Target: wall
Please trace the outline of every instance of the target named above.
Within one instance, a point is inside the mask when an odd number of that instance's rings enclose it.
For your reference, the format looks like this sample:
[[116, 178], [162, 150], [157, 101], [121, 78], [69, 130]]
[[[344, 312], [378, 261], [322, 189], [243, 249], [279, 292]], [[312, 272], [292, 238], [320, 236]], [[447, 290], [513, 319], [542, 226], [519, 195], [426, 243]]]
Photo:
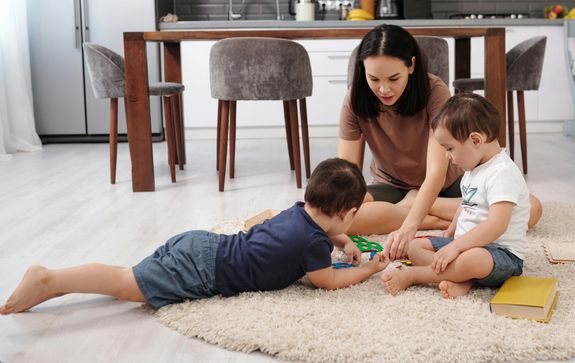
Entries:
[[[435, 18], [442, 19], [449, 18], [450, 15], [458, 13], [525, 13], [534, 18], [543, 18], [543, 8], [548, 5], [561, 4], [569, 8], [575, 7], [575, 0], [566, 1], [552, 0], [527, 1], [513, 0], [432, 0], [432, 11]], [[175, 12], [181, 20], [228, 20], [229, 0], [157, 0], [159, 16]], [[242, 8], [242, 19], [253, 20], [265, 20], [276, 19], [276, 0], [233, 0], [233, 12], [238, 13]], [[294, 16], [289, 13], [290, 0], [279, 0], [282, 19], [287, 20], [292, 20]], [[325, 18], [330, 20], [337, 19], [337, 12], [329, 12]], [[321, 13], [317, 10], [316, 19], [321, 21]]]

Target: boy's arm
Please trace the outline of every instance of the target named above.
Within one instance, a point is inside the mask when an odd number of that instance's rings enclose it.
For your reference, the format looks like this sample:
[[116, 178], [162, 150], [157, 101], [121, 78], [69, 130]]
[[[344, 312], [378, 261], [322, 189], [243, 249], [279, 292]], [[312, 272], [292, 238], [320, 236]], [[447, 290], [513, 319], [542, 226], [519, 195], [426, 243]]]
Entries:
[[314, 286], [327, 290], [332, 290], [347, 287], [351, 285], [359, 283], [365, 280], [375, 273], [383, 270], [389, 263], [389, 259], [382, 254], [376, 254], [372, 260], [358, 267], [352, 267], [344, 269], [335, 269], [331, 267], [305, 273]]
[[450, 224], [443, 234], [443, 237], [454, 237], [456, 227], [457, 223], [457, 220], [460, 214], [461, 210], [461, 205], [460, 205], [457, 210]]
[[470, 231], [442, 248], [435, 253], [431, 267], [437, 273], [444, 271], [448, 264], [456, 258], [461, 253], [471, 248], [485, 246], [499, 238], [507, 229], [511, 216], [513, 208], [515, 204], [511, 202], [504, 201], [495, 203], [490, 206], [488, 216], [486, 220], [478, 225]]

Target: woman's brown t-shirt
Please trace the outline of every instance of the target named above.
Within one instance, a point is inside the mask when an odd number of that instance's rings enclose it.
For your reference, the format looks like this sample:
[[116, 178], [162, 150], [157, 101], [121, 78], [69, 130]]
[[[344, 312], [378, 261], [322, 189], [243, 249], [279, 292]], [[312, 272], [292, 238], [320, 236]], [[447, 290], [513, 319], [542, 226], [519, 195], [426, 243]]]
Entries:
[[[372, 153], [373, 157], [370, 168], [375, 183], [385, 183], [403, 189], [420, 188], [425, 178], [427, 149], [430, 130], [430, 122], [450, 96], [449, 90], [443, 81], [430, 73], [430, 96], [427, 106], [413, 116], [400, 116], [392, 110], [385, 110], [381, 112], [376, 122], [370, 122], [355, 115], [351, 109], [349, 90], [344, 101], [340, 117], [340, 126], [339, 137], [344, 140], [353, 141], [358, 140], [363, 134]], [[462, 170], [457, 167], [450, 162], [443, 190], [453, 184], [459, 176], [463, 174]]]

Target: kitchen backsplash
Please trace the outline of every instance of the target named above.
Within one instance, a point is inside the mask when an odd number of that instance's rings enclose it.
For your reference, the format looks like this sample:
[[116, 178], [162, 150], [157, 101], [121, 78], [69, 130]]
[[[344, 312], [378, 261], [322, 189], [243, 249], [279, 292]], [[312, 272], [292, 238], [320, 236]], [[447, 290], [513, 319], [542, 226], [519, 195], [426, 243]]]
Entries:
[[[437, 19], [445, 19], [455, 14], [516, 13], [528, 14], [531, 18], [543, 18], [543, 8], [548, 5], [560, 4], [570, 8], [575, 7], [575, 0], [567, 1], [541, 1], [495, 0], [431, 0], [432, 16]], [[181, 21], [200, 20], [228, 20], [229, 8], [229, 0], [157, 0], [158, 17], [170, 13], [175, 13]], [[276, 0], [233, 0], [232, 10], [234, 14], [241, 14], [241, 20], [276, 20]], [[290, 12], [290, 0], [279, 0], [281, 18], [285, 20], [291, 20], [295, 17]], [[339, 17], [337, 12], [332, 11], [325, 14], [325, 20], [335, 20]], [[321, 20], [324, 15], [316, 10], [316, 19]]]

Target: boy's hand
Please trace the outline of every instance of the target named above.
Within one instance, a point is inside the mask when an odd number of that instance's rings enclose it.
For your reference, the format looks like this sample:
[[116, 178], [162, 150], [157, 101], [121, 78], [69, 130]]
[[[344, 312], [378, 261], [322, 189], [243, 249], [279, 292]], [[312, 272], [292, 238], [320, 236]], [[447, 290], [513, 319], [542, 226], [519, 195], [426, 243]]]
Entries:
[[348, 239], [349, 241], [344, 246], [344, 252], [348, 258], [349, 262], [353, 264], [359, 264], [361, 261], [361, 252], [355, 243]]
[[368, 266], [373, 272], [374, 273], [379, 272], [383, 270], [387, 267], [390, 262], [389, 258], [384, 254], [382, 253], [378, 253], [374, 255], [374, 256], [370, 261], [366, 263]]
[[432, 270], [437, 274], [444, 271], [447, 267], [449, 263], [450, 263], [459, 256], [460, 252], [459, 248], [453, 242], [441, 248], [436, 252], [435, 252], [431, 266]]

